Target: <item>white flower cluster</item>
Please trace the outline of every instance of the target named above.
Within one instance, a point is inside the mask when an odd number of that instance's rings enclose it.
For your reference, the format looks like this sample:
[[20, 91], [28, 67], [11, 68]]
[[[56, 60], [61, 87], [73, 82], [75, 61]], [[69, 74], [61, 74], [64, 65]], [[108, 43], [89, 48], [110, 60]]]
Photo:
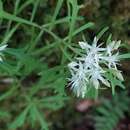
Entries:
[[69, 69], [71, 73], [71, 78], [69, 78], [70, 83], [71, 87], [76, 95], [79, 96], [84, 97], [88, 88], [88, 87], [86, 86], [91, 84], [97, 89], [99, 88], [99, 84], [101, 83], [109, 87], [110, 87], [110, 83], [109, 82], [105, 77], [105, 72], [106, 74], [105, 68], [109, 69], [113, 69], [116, 70], [122, 79], [124, 79], [123, 78], [119, 70], [117, 70], [117, 65], [119, 60], [118, 58], [119, 52], [115, 51], [116, 50], [119, 48], [121, 41], [113, 41], [110, 43], [104, 48], [101, 47], [102, 44], [97, 45], [98, 39], [95, 37], [93, 41], [92, 45], [91, 45], [86, 42], [79, 42], [80, 47], [84, 50], [85, 53], [80, 57], [76, 58], [76, 61], [74, 61], [68, 64]]
[[6, 49], [7, 45], [8, 44], [3, 44], [5, 45], [0, 46], [0, 62], [4, 61], [3, 60], [2, 58], [3, 56], [2, 52]]

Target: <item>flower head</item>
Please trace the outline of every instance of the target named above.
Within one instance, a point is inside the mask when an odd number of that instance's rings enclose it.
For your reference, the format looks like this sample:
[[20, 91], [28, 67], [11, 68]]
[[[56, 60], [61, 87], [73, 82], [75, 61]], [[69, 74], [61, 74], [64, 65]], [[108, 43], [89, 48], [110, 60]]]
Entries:
[[[102, 43], [98, 45], [98, 39], [95, 37], [91, 45], [86, 42], [79, 42], [80, 47], [85, 51], [81, 57], [76, 58], [76, 61], [72, 62], [68, 65], [71, 73], [71, 78], [69, 78], [70, 84], [71, 84], [71, 88], [77, 96], [81, 96], [84, 97], [88, 89], [88, 85], [91, 84], [97, 89], [100, 88], [100, 83], [101, 83], [109, 87], [111, 86], [109, 80], [105, 77], [106, 71], [106, 69], [110, 69], [115, 70], [116, 77], [124, 79], [123, 78], [123, 77], [120, 72], [120, 71], [117, 70], [117, 65], [119, 61], [118, 57], [119, 53], [114, 51], [118, 49], [120, 45], [120, 41], [113, 41], [108, 45], [104, 48], [101, 47]], [[117, 73], [121, 75], [117, 77]]]
[[73, 62], [68, 65], [71, 72], [71, 76], [73, 76], [69, 79], [71, 86], [71, 87], [78, 97], [79, 96], [81, 95], [83, 98], [86, 90], [86, 87], [85, 87], [88, 81], [86, 77], [86, 72], [84, 70], [84, 66], [80, 61], [79, 64], [75, 62]]

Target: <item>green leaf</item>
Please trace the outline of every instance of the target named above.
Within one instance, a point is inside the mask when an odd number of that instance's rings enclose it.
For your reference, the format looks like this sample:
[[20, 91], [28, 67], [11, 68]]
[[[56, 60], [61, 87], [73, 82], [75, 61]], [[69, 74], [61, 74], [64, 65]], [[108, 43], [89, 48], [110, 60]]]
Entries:
[[53, 83], [53, 86], [55, 90], [55, 92], [60, 94], [65, 95], [65, 89], [66, 81], [64, 76], [59, 78]]
[[10, 113], [6, 111], [0, 110], [0, 118], [3, 119], [10, 117]]
[[110, 43], [112, 38], [112, 34], [110, 34], [107, 39], [106, 45], [107, 44], [109, 44]]
[[26, 109], [21, 113], [20, 114], [14, 121], [15, 122], [12, 122], [9, 126], [10, 129], [15, 129], [22, 126], [22, 124], [23, 126], [28, 112], [30, 108], [30, 106], [26, 107], [28, 108], [24, 108]]
[[35, 58], [30, 55], [25, 53], [24, 49], [16, 49], [8, 48], [4, 51], [7, 53], [11, 55], [15, 56], [15, 57], [19, 62], [19, 66], [16, 67], [18, 67], [17, 70], [19, 73], [19, 70], [22, 70], [22, 74], [23, 74], [27, 75], [33, 71], [38, 71], [41, 67], [42, 69], [43, 64], [42, 63], [41, 64], [39, 60]]
[[71, 7], [72, 15], [71, 16], [72, 18], [69, 25], [70, 26], [69, 35], [68, 33], [69, 38], [69, 42], [70, 44], [72, 39], [73, 33], [75, 30], [75, 26], [78, 15], [79, 7], [77, 1], [78, 0], [68, 0], [70, 1], [66, 1], [69, 2], [70, 7], [69, 5], [70, 9]]
[[0, 1], [0, 12], [3, 11], [3, 4], [1, 0]]
[[82, 31], [94, 26], [94, 23], [90, 22], [88, 23], [87, 23], [84, 25], [80, 27], [74, 31], [73, 36], [74, 36], [79, 33], [82, 32]]
[[118, 56], [118, 59], [122, 60], [125, 59], [129, 59], [130, 57], [130, 53], [125, 53], [127, 54], [122, 54]]
[[14, 33], [17, 29], [19, 26], [19, 24], [16, 25], [12, 28], [8, 34], [6, 34], [1, 44], [7, 44], [9, 40]]
[[58, 0], [54, 14], [52, 17], [52, 18], [49, 30], [51, 30], [53, 27], [55, 23], [56, 18], [59, 13], [59, 12], [64, 0]]
[[89, 86], [89, 87], [86, 93], [85, 97], [88, 98], [93, 99], [97, 99], [98, 95], [98, 91], [100, 90], [96, 89], [95, 88], [92, 84], [90, 85]]
[[110, 27], [106, 27], [104, 28], [97, 34], [97, 38], [100, 39], [103, 35], [109, 28]]
[[106, 73], [105, 75], [106, 79], [108, 79], [111, 83], [112, 90], [112, 94], [115, 95], [115, 87], [119, 86], [120, 87], [123, 89], [126, 87], [122, 84], [122, 81], [121, 81], [114, 76], [112, 70], [109, 70], [110, 73]]
[[120, 71], [115, 69], [112, 69], [111, 73], [112, 72], [114, 76], [116, 76], [119, 80], [124, 81], [124, 79]]
[[45, 120], [43, 115], [42, 115], [40, 111], [39, 113], [39, 111], [34, 105], [33, 108], [34, 106], [33, 111], [35, 115], [35, 116], [39, 122], [41, 126], [42, 130], [48, 130], [48, 126]]
[[36, 120], [37, 120], [35, 112], [36, 111], [34, 106], [32, 104], [30, 111], [29, 110], [29, 115], [30, 119], [29, 119], [33, 128], [35, 125]]
[[49, 69], [50, 68], [45, 68], [47, 69], [40, 73], [41, 75], [41, 79], [39, 80], [39, 84], [51, 83], [50, 82], [52, 83], [57, 80], [57, 79], [61, 77], [61, 75], [56, 73], [60, 70], [58, 69], [63, 69], [62, 66], [57, 66], [57, 67]]
[[12, 14], [8, 13], [4, 11], [1, 11], [0, 14], [0, 18], [1, 18], [14, 21], [16, 22], [25, 24], [30, 25], [35, 27], [40, 28], [37, 24], [34, 23], [24, 19], [16, 16]]
[[0, 63], [0, 69], [3, 73], [3, 70], [5, 74], [6, 73], [12, 76], [12, 75], [19, 74], [19, 72], [17, 72], [16, 68], [17, 67], [9, 64], [10, 63], [2, 62], [4, 63]]
[[40, 0], [38, 0], [32, 4], [34, 4], [34, 5], [32, 13], [30, 20], [32, 22], [34, 20], [36, 13], [36, 12], [38, 8], [38, 6], [40, 2]]
[[70, 98], [66, 97], [62, 96], [64, 95], [59, 94], [58, 95], [47, 97], [42, 98], [44, 99], [39, 100], [40, 106], [42, 108], [46, 108], [52, 110], [56, 110], [62, 107], [63, 107], [64, 103], [64, 101], [68, 100]]
[[5, 100], [7, 98], [8, 98], [13, 95], [17, 88], [18, 87], [14, 86], [10, 88], [11, 89], [1, 95], [0, 96], [0, 101]]
[[24, 2], [23, 3], [19, 9], [18, 10], [17, 14], [19, 14], [21, 12], [28, 6], [34, 2], [34, 0], [28, 0]]
[[21, 58], [19, 62], [21, 65], [21, 67], [19, 69], [23, 68], [22, 69], [22, 73], [25, 75], [27, 75], [34, 71], [35, 72], [39, 70], [42, 66], [42, 65], [37, 58], [36, 60], [35, 58], [28, 55], [24, 55], [22, 56], [21, 57]]
[[85, 30], [94, 26], [94, 23], [90, 22], [80, 27], [74, 31], [73, 36], [74, 36], [83, 31], [84, 30]]

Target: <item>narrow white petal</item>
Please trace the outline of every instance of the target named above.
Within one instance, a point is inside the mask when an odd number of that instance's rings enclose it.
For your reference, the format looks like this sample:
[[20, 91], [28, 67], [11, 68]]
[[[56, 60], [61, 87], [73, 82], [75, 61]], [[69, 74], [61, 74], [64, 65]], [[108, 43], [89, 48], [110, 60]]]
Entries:
[[89, 50], [88, 49], [92, 47], [86, 42], [79, 42], [80, 47], [83, 49]]
[[3, 60], [0, 56], [0, 62], [4, 61]]
[[95, 47], [97, 46], [98, 38], [96, 37], [94, 37], [93, 43]]
[[121, 41], [122, 40], [120, 40], [116, 42], [114, 48], [116, 50], [120, 47]]
[[0, 51], [6, 50], [5, 49], [7, 46], [7, 44], [6, 44], [2, 46], [0, 46]]
[[99, 81], [97, 80], [92, 80], [92, 82], [95, 88], [98, 89], [99, 87]]
[[79, 44], [82, 49], [86, 49], [86, 43], [84, 42], [79, 42]]
[[76, 62], [72, 62], [68, 64], [69, 69], [70, 68], [73, 68], [77, 66], [79, 64]]

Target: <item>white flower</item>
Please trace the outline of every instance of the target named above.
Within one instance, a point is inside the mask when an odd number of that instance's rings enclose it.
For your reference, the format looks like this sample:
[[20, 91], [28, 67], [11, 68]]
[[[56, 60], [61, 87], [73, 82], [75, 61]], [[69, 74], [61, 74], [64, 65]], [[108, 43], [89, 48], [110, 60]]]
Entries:
[[108, 81], [103, 77], [103, 75], [105, 72], [106, 71], [96, 68], [92, 68], [94, 69], [91, 69], [89, 73], [90, 79], [90, 80], [97, 90], [99, 87], [99, 81], [109, 87], [110, 87], [110, 85]]
[[2, 52], [6, 49], [7, 45], [7, 44], [0, 46], [0, 61], [3, 61], [2, 56], [3, 58], [3, 56]]
[[71, 72], [73, 72], [70, 74], [74, 74], [72, 73], [75, 72], [79, 69], [75, 66], [79, 66], [80, 65], [76, 62], [72, 62], [68, 64], [68, 68], [69, 67]]
[[[74, 94], [75, 92], [77, 96], [81, 96], [84, 97], [85, 95], [86, 89], [86, 85], [88, 81], [86, 77], [86, 73], [85, 73], [83, 64], [80, 62], [79, 61], [79, 65], [78, 63], [74, 62], [73, 61], [70, 65], [69, 63], [69, 68], [71, 72], [72, 77], [70, 78], [69, 79], [71, 86], [72, 90], [73, 88]], [[77, 63], [78, 65], [77, 67]]]
[[115, 53], [117, 54], [114, 54], [110, 56], [106, 56], [103, 58], [105, 62], [106, 60], [106, 65], [107, 65], [109, 69], [115, 68], [117, 71], [117, 65], [119, 61], [118, 57], [119, 53]]
[[104, 51], [106, 49], [104, 48], [100, 48], [101, 44], [97, 45], [98, 39], [95, 37], [93, 41], [92, 45], [90, 45], [86, 42], [79, 42], [79, 44], [81, 48], [86, 50], [86, 52], [91, 53], [97, 53], [101, 51]]
[[95, 37], [91, 45], [86, 42], [79, 42], [80, 47], [84, 50], [84, 53], [79, 57], [75, 59], [77, 60], [72, 62], [68, 65], [71, 73], [71, 78], [69, 78], [70, 83], [71, 87], [76, 95], [84, 97], [88, 88], [89, 87], [91, 83], [96, 89], [99, 89], [100, 87], [100, 83], [101, 83], [109, 87], [111, 86], [109, 82], [110, 81], [105, 78], [106, 69], [112, 69], [114, 70], [113, 73], [117, 78], [123, 80], [123, 77], [120, 72], [117, 68], [117, 65], [119, 61], [118, 57], [119, 53], [117, 51], [115, 54], [115, 50], [116, 50], [119, 48], [120, 44], [121, 41], [112, 41], [106, 48], [102, 48], [101, 45], [103, 44], [99, 44], [98, 46], [98, 39]]
[[106, 50], [106, 48], [101, 48], [101, 46], [100, 48], [101, 44], [97, 45], [98, 39], [95, 37], [93, 41], [92, 45], [90, 45], [86, 42], [79, 42], [79, 44], [81, 48], [86, 50], [86, 53], [84, 57], [78, 58], [80, 60], [85, 61], [86, 65], [89, 66], [96, 65], [97, 66], [99, 62], [102, 58], [102, 55], [104, 54], [100, 53]]
[[86, 69], [91, 68], [93, 66], [98, 66], [98, 63], [95, 55], [90, 54], [88, 55], [83, 55], [83, 57], [76, 58], [80, 61], [85, 63], [84, 64], [84, 65]]
[[118, 42], [115, 41], [113, 41], [107, 45], [106, 49], [109, 56], [111, 56], [113, 51], [118, 49], [120, 45], [121, 41], [116, 41]]

